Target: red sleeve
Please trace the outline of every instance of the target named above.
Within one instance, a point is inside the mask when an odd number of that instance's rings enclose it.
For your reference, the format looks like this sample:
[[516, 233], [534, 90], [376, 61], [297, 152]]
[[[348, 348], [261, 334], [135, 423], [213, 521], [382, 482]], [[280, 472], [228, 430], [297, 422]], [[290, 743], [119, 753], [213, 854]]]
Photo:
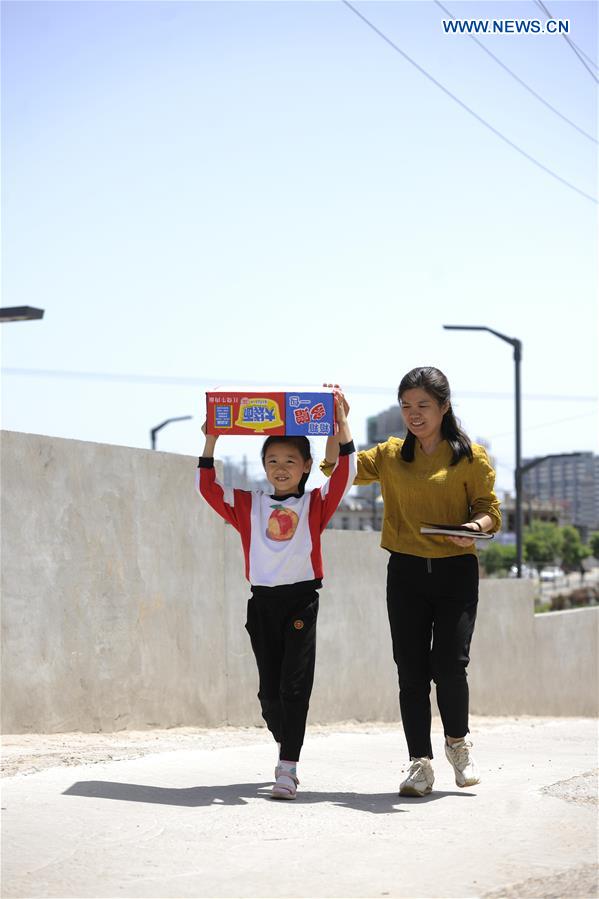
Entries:
[[342, 499], [347, 493], [353, 484], [357, 469], [356, 462], [356, 453], [352, 442], [342, 446], [338, 460], [329, 480], [316, 492], [320, 494], [321, 500], [319, 513], [320, 517], [320, 532], [324, 531]]
[[244, 554], [246, 579], [250, 580], [251, 513], [252, 503], [252, 493], [248, 491], [223, 487], [217, 479], [212, 458], [206, 458], [200, 457], [196, 482], [197, 490], [209, 504], [224, 520], [232, 525], [240, 534]]
[[198, 470], [196, 486], [200, 494], [219, 515], [239, 531], [245, 530], [245, 521], [251, 499], [250, 492], [229, 488], [224, 488], [217, 479], [215, 468], [200, 466]]

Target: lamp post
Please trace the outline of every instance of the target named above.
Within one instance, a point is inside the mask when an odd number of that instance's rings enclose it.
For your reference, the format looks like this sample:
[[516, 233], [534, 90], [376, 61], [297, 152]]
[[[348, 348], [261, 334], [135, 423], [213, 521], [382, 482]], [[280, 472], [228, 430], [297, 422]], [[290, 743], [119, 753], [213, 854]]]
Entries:
[[19, 307], [6, 307], [0, 308], [0, 323], [8, 322], [41, 319], [44, 315], [44, 310], [38, 308], [27, 306]]
[[517, 577], [522, 578], [523, 546], [523, 523], [522, 490], [521, 439], [521, 390], [520, 367], [522, 355], [522, 343], [519, 339], [510, 337], [487, 326], [449, 325], [442, 325], [445, 330], [487, 331], [513, 346], [513, 355], [515, 366], [515, 380], [514, 384], [515, 404], [515, 469], [514, 474], [516, 506], [515, 511], [516, 546], [516, 557]]
[[156, 436], [159, 431], [163, 428], [169, 424], [173, 422], [185, 420], [189, 420], [193, 417], [188, 415], [182, 416], [170, 418], [164, 421], [155, 427], [150, 431], [151, 441], [151, 449], [154, 450], [156, 449]]

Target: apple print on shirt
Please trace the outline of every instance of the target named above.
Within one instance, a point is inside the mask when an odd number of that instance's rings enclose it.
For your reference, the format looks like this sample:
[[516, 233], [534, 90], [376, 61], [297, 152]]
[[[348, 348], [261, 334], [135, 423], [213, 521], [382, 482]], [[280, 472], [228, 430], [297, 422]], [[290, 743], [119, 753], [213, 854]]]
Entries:
[[299, 521], [298, 515], [292, 510], [279, 504], [271, 507], [273, 510], [269, 518], [266, 532], [266, 536], [270, 539], [276, 541], [285, 541], [289, 540], [293, 537]]

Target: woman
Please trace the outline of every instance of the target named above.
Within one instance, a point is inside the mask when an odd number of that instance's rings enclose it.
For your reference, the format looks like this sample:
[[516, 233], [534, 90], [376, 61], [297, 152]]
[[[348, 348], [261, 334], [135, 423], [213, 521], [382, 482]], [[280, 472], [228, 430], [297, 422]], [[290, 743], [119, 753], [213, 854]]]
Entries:
[[[358, 453], [358, 472], [354, 484], [364, 485], [379, 481], [384, 504], [381, 546], [390, 552], [387, 581], [387, 603], [394, 657], [398, 669], [401, 716], [412, 765], [399, 790], [402, 795], [423, 796], [431, 792], [434, 781], [432, 764], [430, 687], [432, 678], [436, 684], [437, 701], [444, 729], [446, 756], [454, 769], [457, 786], [468, 787], [480, 782], [468, 738], [468, 689], [466, 674], [478, 600], [478, 564], [474, 538], [421, 535], [420, 528], [425, 523], [462, 524], [474, 532], [497, 532], [501, 523], [499, 504], [494, 492], [494, 473], [484, 447], [471, 443], [453, 414], [448, 379], [435, 367], [423, 367], [410, 370], [400, 382], [398, 397], [408, 434], [404, 440], [392, 437], [373, 448]], [[337, 460], [338, 441], [329, 437], [323, 471], [328, 476]]]

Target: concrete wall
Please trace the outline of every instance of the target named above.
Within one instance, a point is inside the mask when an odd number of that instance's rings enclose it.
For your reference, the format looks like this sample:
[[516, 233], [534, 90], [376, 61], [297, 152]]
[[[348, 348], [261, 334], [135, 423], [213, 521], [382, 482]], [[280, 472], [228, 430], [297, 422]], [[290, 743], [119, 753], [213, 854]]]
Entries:
[[[4, 733], [114, 730], [151, 727], [241, 725], [260, 723], [255, 666], [244, 625], [248, 592], [237, 534], [209, 509], [194, 492], [195, 459], [170, 454], [6, 432], [2, 436], [2, 727]], [[524, 582], [483, 580], [470, 672], [472, 712], [485, 714], [596, 715], [599, 608], [534, 616], [531, 584]], [[385, 608], [385, 553], [379, 549], [377, 534], [330, 531], [323, 536], [327, 583], [321, 594], [316, 678], [310, 721], [398, 720], [397, 685]]]

